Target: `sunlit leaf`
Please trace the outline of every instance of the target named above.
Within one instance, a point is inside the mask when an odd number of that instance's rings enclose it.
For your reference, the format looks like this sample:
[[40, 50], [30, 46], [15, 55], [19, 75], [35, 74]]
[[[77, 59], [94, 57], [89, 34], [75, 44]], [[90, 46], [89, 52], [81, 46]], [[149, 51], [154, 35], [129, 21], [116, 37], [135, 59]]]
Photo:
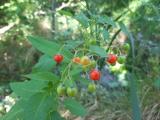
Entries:
[[129, 33], [126, 27], [123, 23], [124, 22], [119, 22], [119, 26], [120, 26], [122, 32], [128, 36], [129, 36]]
[[33, 72], [44, 71], [48, 71], [52, 70], [54, 65], [56, 64], [52, 57], [51, 57], [47, 55], [42, 55], [39, 60], [38, 63], [35, 64], [33, 68], [32, 67]]
[[74, 49], [78, 47], [79, 45], [83, 44], [83, 41], [77, 40], [69, 40], [71, 41], [67, 41], [66, 45], [64, 46], [70, 49]]
[[42, 91], [43, 88], [46, 87], [46, 83], [43, 81], [37, 81], [39, 82], [32, 80], [31, 81], [19, 82], [14, 82], [10, 84], [11, 88], [16, 95], [22, 97], [22, 98], [27, 99], [33, 95], [34, 94], [38, 92]]
[[104, 29], [102, 32], [103, 34], [103, 38], [106, 40], [110, 39], [109, 38], [109, 32], [108, 31]]
[[87, 113], [86, 109], [79, 103], [75, 100], [70, 98], [69, 98], [65, 100], [64, 103], [65, 107], [73, 114], [80, 116], [85, 116]]
[[90, 50], [94, 53], [95, 53], [100, 56], [102, 57], [106, 57], [106, 53], [105, 49], [98, 46], [90, 46]]
[[116, 24], [112, 18], [107, 16], [99, 16], [97, 22], [99, 23], [113, 25], [111, 26], [116, 27]]
[[37, 73], [33, 73], [25, 75], [24, 76], [31, 79], [36, 80], [49, 81], [58, 81], [60, 78], [54, 74], [50, 72], [35, 72]]
[[70, 57], [71, 59], [73, 55], [72, 55], [70, 51], [58, 44], [52, 41], [44, 40], [46, 39], [36, 36], [29, 36], [27, 37], [30, 42], [31, 42], [33, 46], [42, 52], [52, 57], [56, 54], [60, 52], [60, 53], [64, 55], [64, 59], [70, 60]]
[[24, 105], [24, 101], [22, 100], [18, 101], [16, 103], [11, 109], [5, 116], [3, 116], [2, 120], [23, 120], [23, 114], [24, 110], [22, 108], [23, 103]]
[[76, 20], [80, 22], [79, 23], [84, 27], [87, 28], [89, 25], [89, 20], [85, 14], [81, 12], [82, 13], [77, 14], [75, 17]]
[[61, 116], [57, 111], [54, 111], [49, 114], [49, 118], [47, 119], [52, 120], [66, 120], [62, 117]]
[[48, 114], [53, 110], [57, 110], [58, 104], [57, 100], [56, 100], [54, 95], [49, 95], [44, 92], [45, 93], [38, 93], [32, 96], [26, 103], [24, 107], [25, 108], [24, 111], [25, 114], [24, 115], [25, 120], [46, 120], [48, 118]]
[[68, 16], [72, 17], [74, 15], [70, 12], [65, 10], [59, 10], [58, 13], [60, 13], [62, 15]]

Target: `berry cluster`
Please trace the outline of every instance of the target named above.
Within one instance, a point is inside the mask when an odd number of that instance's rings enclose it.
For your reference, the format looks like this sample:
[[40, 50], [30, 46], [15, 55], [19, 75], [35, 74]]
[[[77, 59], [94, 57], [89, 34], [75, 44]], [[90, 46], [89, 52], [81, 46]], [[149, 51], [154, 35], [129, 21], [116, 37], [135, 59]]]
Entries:
[[[87, 56], [82, 56], [84, 57], [79, 58], [81, 57], [75, 57], [72, 59], [72, 63], [78, 64], [81, 65], [84, 71], [89, 70], [90, 72], [89, 71], [89, 76], [90, 80], [95, 81], [99, 81], [101, 78], [101, 72], [96, 68], [97, 64], [98, 63], [94, 60], [92, 60]], [[70, 87], [66, 88], [65, 85], [60, 84], [57, 88], [57, 93], [59, 96], [63, 96], [67, 94], [68, 96], [72, 97], [76, 96], [76, 95], [78, 91], [76, 87]], [[115, 65], [117, 61], [119, 64], [123, 64], [124, 63], [126, 58], [123, 56], [118, 56], [115, 54], [111, 54], [111, 53], [107, 55], [106, 59], [106, 63], [111, 65]], [[54, 61], [58, 64], [60, 64], [63, 60], [64, 59], [63, 55], [59, 54], [57, 54], [53, 57], [54, 59]], [[88, 91], [90, 92], [94, 92], [96, 90], [96, 86], [93, 82], [88, 84]], [[128, 50], [129, 48], [129, 44], [126, 44], [122, 47], [124, 47], [124, 50]]]

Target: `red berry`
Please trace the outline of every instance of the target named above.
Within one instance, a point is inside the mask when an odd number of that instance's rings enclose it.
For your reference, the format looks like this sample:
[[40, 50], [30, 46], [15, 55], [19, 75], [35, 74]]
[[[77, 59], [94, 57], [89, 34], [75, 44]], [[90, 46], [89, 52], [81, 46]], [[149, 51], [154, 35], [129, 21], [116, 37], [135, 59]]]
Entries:
[[107, 62], [111, 64], [115, 64], [117, 60], [117, 56], [114, 54], [108, 54]]
[[91, 71], [90, 74], [90, 79], [93, 80], [100, 80], [101, 75], [100, 71], [99, 71], [95, 69]]
[[54, 56], [54, 60], [58, 63], [61, 63], [63, 60], [63, 56], [59, 54], [57, 54]]

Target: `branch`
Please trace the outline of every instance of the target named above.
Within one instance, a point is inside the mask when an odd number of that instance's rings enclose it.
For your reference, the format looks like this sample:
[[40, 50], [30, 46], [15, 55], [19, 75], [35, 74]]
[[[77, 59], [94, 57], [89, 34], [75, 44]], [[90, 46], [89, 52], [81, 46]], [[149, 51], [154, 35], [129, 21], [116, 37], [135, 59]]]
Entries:
[[68, 3], [62, 3], [62, 5], [55, 10], [57, 11], [62, 10], [64, 8], [71, 6], [71, 2], [73, 1], [69, 1]]
[[12, 28], [15, 24], [13, 23], [10, 24], [1, 28], [0, 29], [0, 35], [4, 34], [6, 32]]
[[120, 33], [121, 29], [119, 29], [114, 35], [111, 40], [106, 51], [107, 53], [109, 51], [110, 47], [118, 34]]

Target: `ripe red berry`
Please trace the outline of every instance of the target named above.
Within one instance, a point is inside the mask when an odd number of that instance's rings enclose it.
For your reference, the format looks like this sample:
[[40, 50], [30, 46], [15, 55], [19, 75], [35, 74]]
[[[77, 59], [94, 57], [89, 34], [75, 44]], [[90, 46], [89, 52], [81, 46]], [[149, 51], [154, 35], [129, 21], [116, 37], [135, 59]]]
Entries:
[[55, 62], [60, 63], [63, 61], [63, 56], [59, 54], [56, 54], [54, 57]]
[[114, 54], [108, 54], [107, 62], [111, 64], [115, 64], [117, 60], [117, 56]]
[[100, 71], [99, 71], [95, 69], [91, 71], [90, 74], [90, 79], [93, 80], [100, 80], [101, 75]]

